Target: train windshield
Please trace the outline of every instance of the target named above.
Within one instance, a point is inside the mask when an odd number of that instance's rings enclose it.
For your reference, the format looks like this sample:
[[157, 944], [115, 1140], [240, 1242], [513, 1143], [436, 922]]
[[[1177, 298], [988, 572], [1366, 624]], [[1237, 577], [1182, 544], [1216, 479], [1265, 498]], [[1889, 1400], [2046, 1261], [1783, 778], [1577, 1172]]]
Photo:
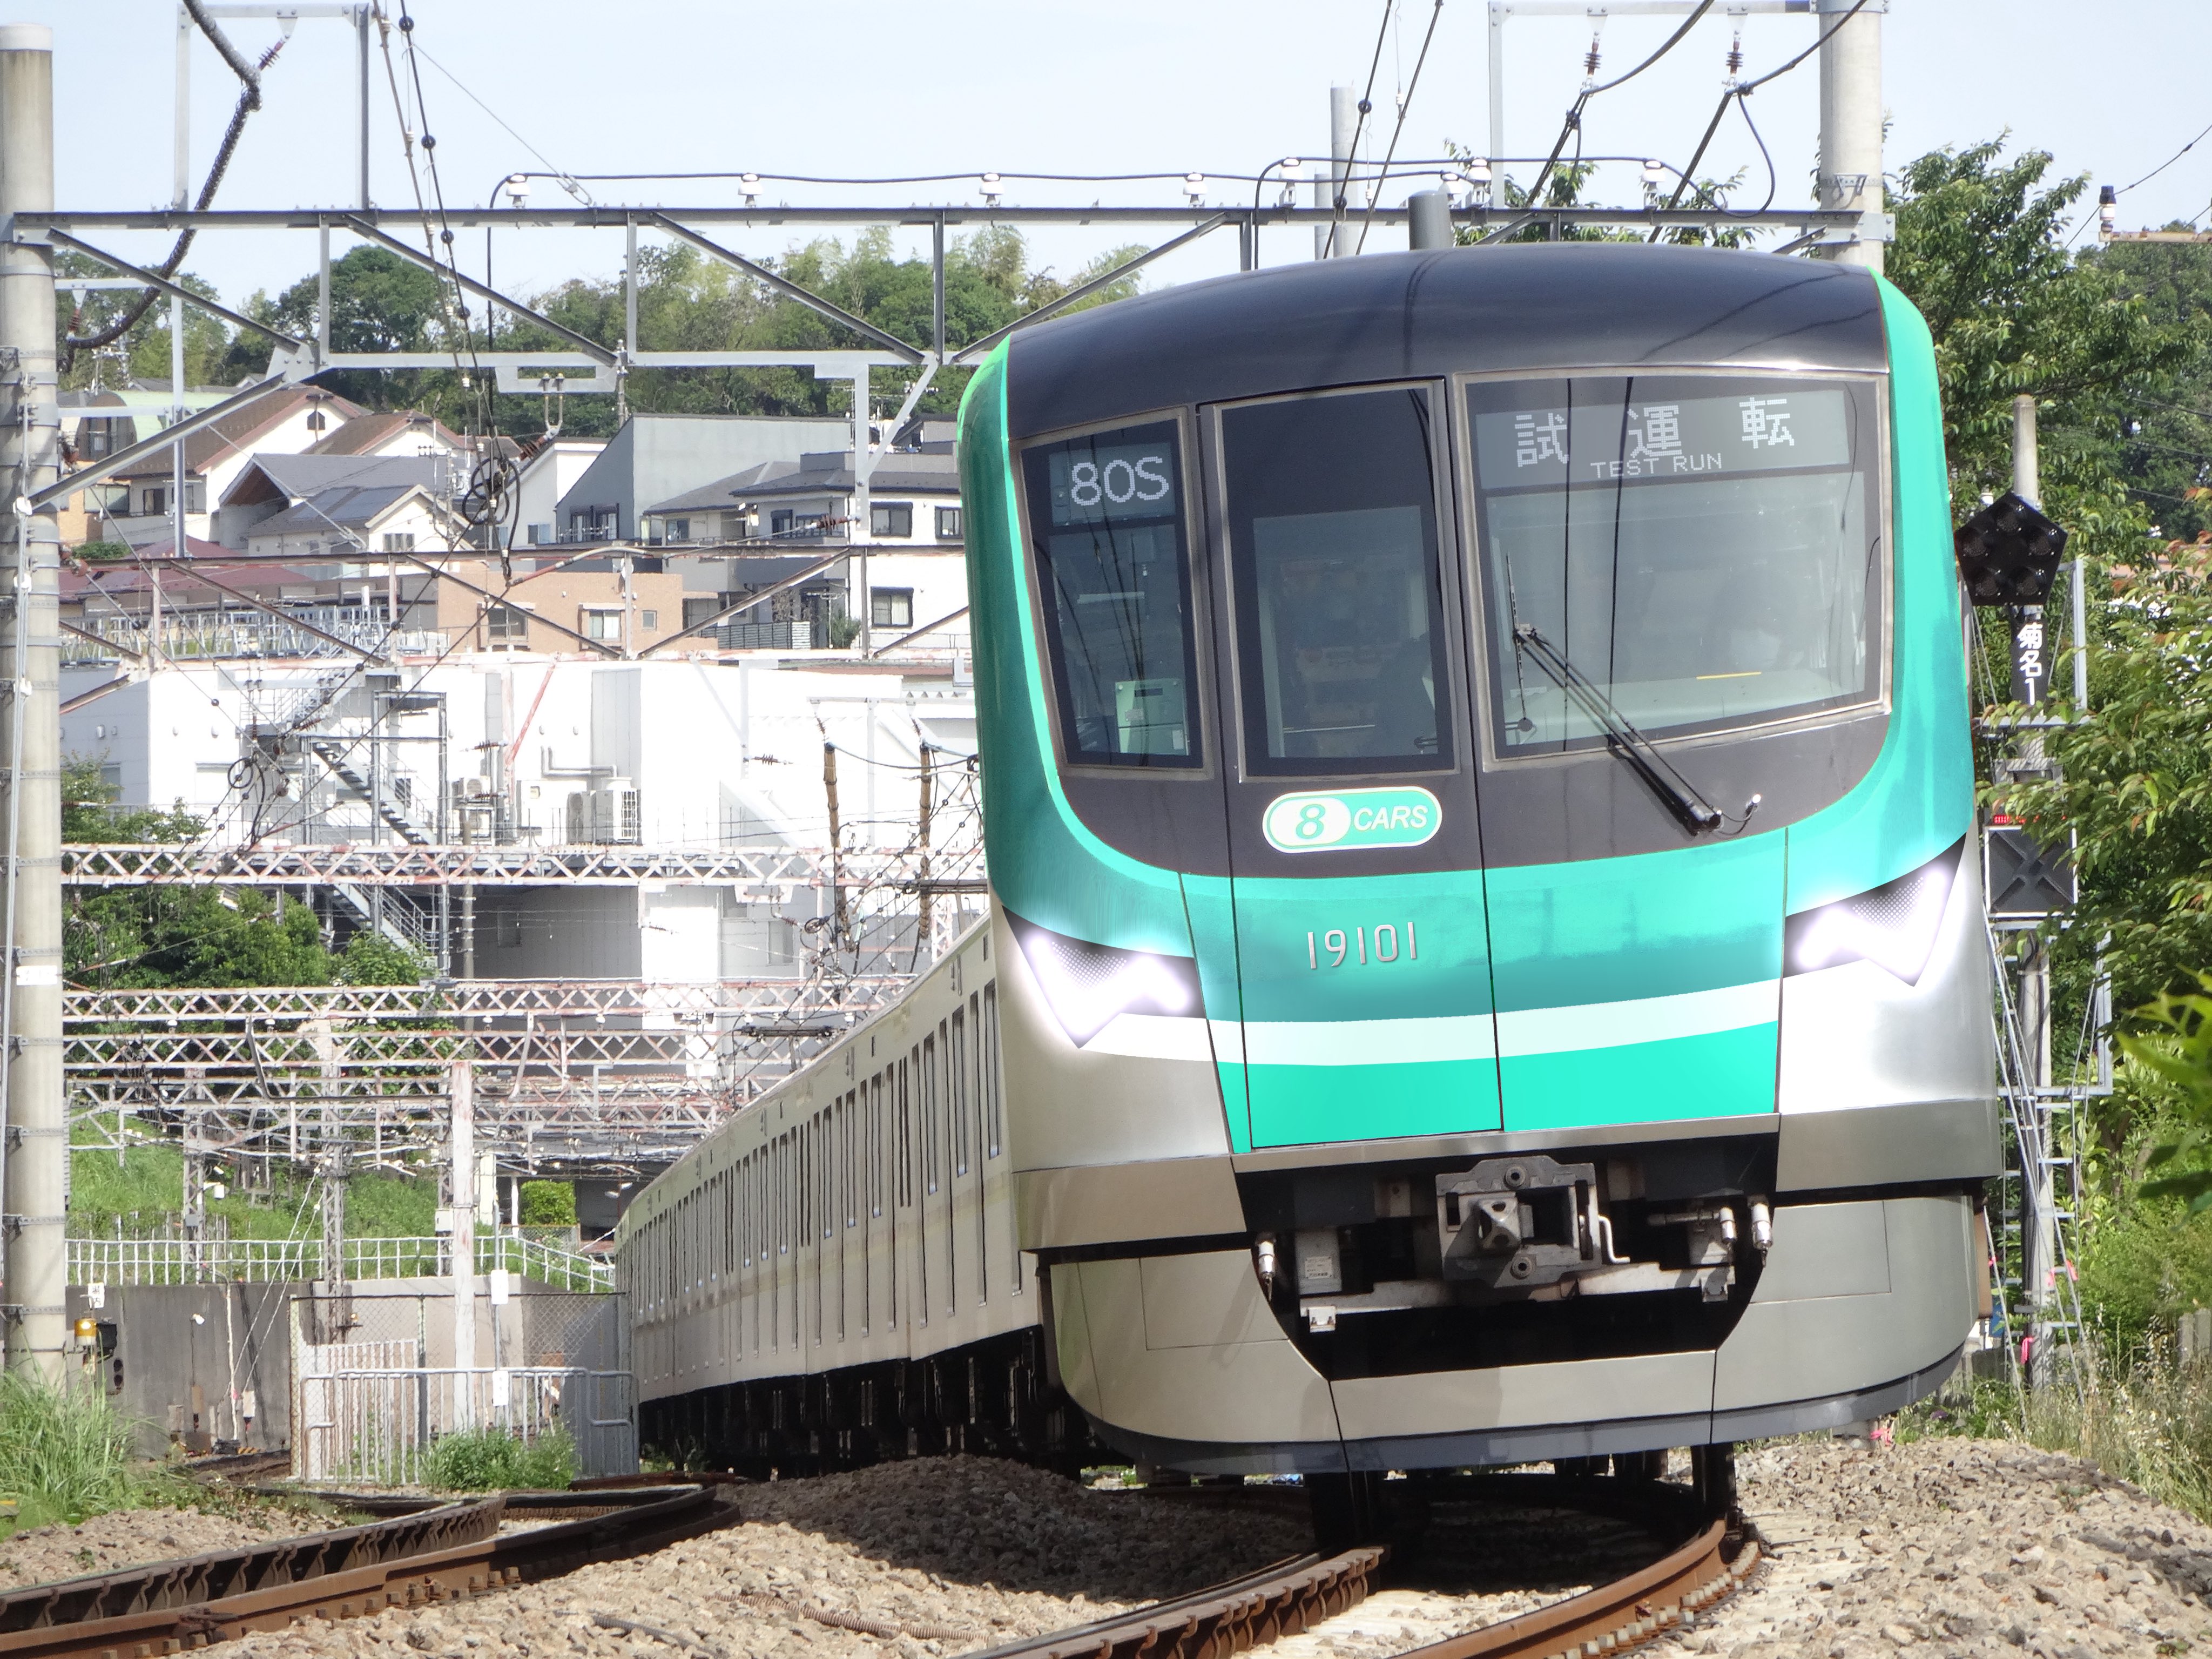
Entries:
[[1809, 715], [1868, 701], [1879, 695], [1881, 570], [1873, 397], [1862, 383], [1741, 377], [1588, 378], [1477, 383], [1468, 387], [1494, 738], [1499, 754], [1540, 753], [1602, 744], [1603, 724], [1544, 662], [1554, 654], [1644, 734], [1685, 734]]
[[1048, 642], [1066, 762], [1077, 765], [1191, 768], [1201, 763], [1179, 428], [1170, 421], [1117, 428], [1029, 449], [1024, 456]]
[[1222, 441], [1248, 770], [1259, 774], [1348, 775], [1449, 766], [1450, 738], [1438, 560], [1430, 393], [1403, 387], [1267, 402], [1231, 408], [1223, 414]]

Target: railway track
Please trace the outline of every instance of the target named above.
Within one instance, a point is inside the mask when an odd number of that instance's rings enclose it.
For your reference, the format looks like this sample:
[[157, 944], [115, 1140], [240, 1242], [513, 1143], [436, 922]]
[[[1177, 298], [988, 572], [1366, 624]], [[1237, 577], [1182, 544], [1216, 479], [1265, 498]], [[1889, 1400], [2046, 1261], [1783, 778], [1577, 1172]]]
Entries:
[[0, 1596], [0, 1659], [151, 1659], [312, 1619], [336, 1620], [474, 1597], [501, 1588], [559, 1576], [583, 1565], [651, 1552], [728, 1522], [736, 1514], [725, 1492], [695, 1486], [617, 1506], [612, 1493], [590, 1494], [584, 1504], [605, 1512], [501, 1536], [496, 1529], [511, 1511], [507, 1497], [445, 1505], [358, 1527], [283, 1540], [245, 1551], [202, 1556], [21, 1589]]
[[[1411, 1650], [1400, 1659], [1591, 1659], [1626, 1651], [1715, 1604], [1747, 1579], [1760, 1559], [1756, 1534], [1727, 1518], [1708, 1519], [1704, 1502], [1689, 1488], [1659, 1482], [1561, 1475], [1502, 1475], [1424, 1483], [1429, 1500], [1471, 1499], [1516, 1510], [1573, 1509], [1631, 1521], [1677, 1543], [1659, 1559], [1606, 1583], [1516, 1617]], [[1306, 1630], [1363, 1601], [1382, 1576], [1388, 1550], [1368, 1546], [1328, 1559], [1301, 1557], [1237, 1580], [1109, 1619], [989, 1650], [970, 1659], [1220, 1659]]]
[[[462, 1504], [388, 1499], [407, 1510], [368, 1524], [0, 1594], [0, 1659], [155, 1659], [256, 1632], [472, 1598], [507, 1587], [556, 1577], [586, 1564], [646, 1553], [735, 1520], [735, 1487], [724, 1485], [509, 1494]], [[1756, 1535], [1708, 1515], [1705, 1504], [1687, 1487], [1610, 1477], [1507, 1474], [1421, 1483], [1427, 1502], [1472, 1502], [1507, 1510], [1577, 1510], [1629, 1521], [1670, 1546], [1662, 1555], [1610, 1582], [1513, 1618], [1413, 1650], [1404, 1659], [1586, 1659], [1621, 1652], [1678, 1626], [1744, 1583], [1760, 1557]], [[1329, 1557], [1306, 1555], [1121, 1615], [992, 1649], [972, 1659], [1222, 1659], [1310, 1629], [1355, 1607], [1379, 1583], [1390, 1551], [1370, 1543]], [[525, 1516], [554, 1523], [501, 1537], [501, 1521]]]

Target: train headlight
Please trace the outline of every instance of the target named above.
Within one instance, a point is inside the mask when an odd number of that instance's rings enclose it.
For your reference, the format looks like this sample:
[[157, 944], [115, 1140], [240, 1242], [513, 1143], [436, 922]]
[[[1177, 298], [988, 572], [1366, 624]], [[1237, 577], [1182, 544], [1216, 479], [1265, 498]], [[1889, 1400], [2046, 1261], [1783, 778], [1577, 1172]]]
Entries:
[[1875, 963], [1908, 984], [1916, 983], [1932, 954], [1939, 926], [1960, 864], [1961, 845], [1956, 844], [1929, 862], [1877, 888], [1788, 917], [1784, 928], [1784, 974], [1805, 973], [1862, 960]]
[[1188, 1017], [1202, 1015], [1203, 1003], [1194, 962], [1190, 958], [1110, 947], [1066, 937], [1008, 914], [1008, 921], [1032, 973], [1058, 1021], [1076, 1047], [1085, 1045], [1117, 1017], [1125, 1013]]

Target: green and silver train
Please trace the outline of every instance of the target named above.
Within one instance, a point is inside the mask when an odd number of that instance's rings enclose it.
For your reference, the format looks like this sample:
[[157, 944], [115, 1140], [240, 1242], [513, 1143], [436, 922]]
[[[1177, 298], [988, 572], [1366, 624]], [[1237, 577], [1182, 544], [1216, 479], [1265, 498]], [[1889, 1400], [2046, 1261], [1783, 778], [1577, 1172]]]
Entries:
[[[1644, 246], [1534, 245], [1322, 261], [1182, 286], [1017, 332], [973, 380], [960, 426], [992, 915], [950, 965], [951, 996], [933, 981], [751, 1112], [646, 1194], [624, 1242], [635, 1252], [697, 1180], [769, 1152], [783, 1127], [858, 1112], [858, 1178], [896, 1192], [915, 1158], [975, 1154], [972, 1200], [950, 1193], [933, 1248], [927, 1206], [794, 1233], [789, 1328], [816, 1340], [708, 1365], [685, 1335], [680, 1271], [637, 1305], [649, 1432], [761, 1452], [775, 1444], [757, 1393], [805, 1374], [872, 1377], [892, 1390], [809, 1395], [837, 1447], [896, 1449], [905, 1377], [964, 1360], [968, 1395], [1058, 1402], [1132, 1457], [1194, 1471], [1339, 1473], [1479, 1465], [1712, 1444], [1863, 1419], [1930, 1390], [1956, 1363], [1987, 1276], [1978, 1194], [2000, 1168], [1988, 957], [1974, 831], [1965, 666], [1935, 368], [1927, 328], [1896, 289], [1865, 270], [1805, 259]], [[835, 1245], [838, 1305], [878, 1322], [851, 1370], [819, 1335]], [[726, 1240], [731, 1298], [785, 1296], [766, 1223], [761, 1261]], [[953, 1289], [935, 1334], [914, 1322], [915, 1273]], [[964, 1247], [998, 1268], [963, 1296], [954, 1255]], [[908, 1326], [882, 1311], [904, 1285]]]

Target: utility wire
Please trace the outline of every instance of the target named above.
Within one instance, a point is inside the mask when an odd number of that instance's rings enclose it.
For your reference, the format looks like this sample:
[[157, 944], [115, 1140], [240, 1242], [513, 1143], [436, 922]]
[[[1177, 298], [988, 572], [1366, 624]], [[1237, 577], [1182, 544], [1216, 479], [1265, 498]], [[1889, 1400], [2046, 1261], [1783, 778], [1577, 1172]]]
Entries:
[[[1560, 131], [1526, 198], [1526, 205], [1532, 210], [1541, 209], [1542, 195], [1571, 136], [1576, 137], [1579, 165], [1580, 130], [1583, 111], [1591, 99], [1634, 79], [1668, 54], [1710, 10], [1715, 0], [1701, 0], [1696, 9], [1657, 49], [1632, 70], [1609, 82], [1584, 88], [1567, 112]], [[1497, 240], [1516, 227], [1510, 224], [1484, 239], [1485, 242]]]
[[[1663, 212], [1674, 210], [1719, 126], [1731, 100], [1741, 100], [1758, 88], [1795, 69], [1821, 49], [1828, 40], [1867, 5], [1869, 0], [1855, 0], [1855, 3], [1817, 38], [1814, 44], [1776, 69], [1753, 79], [1727, 88], [1692, 159], [1689, 167], [1677, 176], [1680, 180]], [[1655, 225], [1646, 242], [1656, 243], [1664, 228]]]
[[1442, 15], [1443, 0], [1435, 0], [1428, 27], [1425, 33], [1413, 74], [1399, 105], [1397, 120], [1376, 181], [1370, 191], [1366, 214], [1354, 252], [1356, 255], [1362, 252], [1379, 203], [1382, 183], [1388, 179], [1395, 155], [1436, 29]]
[[1345, 171], [1341, 177], [1336, 176], [1336, 160], [1331, 158], [1333, 219], [1322, 257], [1333, 257], [1340, 231], [1346, 203], [1346, 187], [1352, 180], [1352, 163], [1357, 154], [1367, 117], [1371, 111], [1371, 99], [1383, 44], [1387, 37], [1396, 0], [1385, 0], [1382, 19], [1379, 27], [1364, 91], [1358, 103], [1353, 134], [1342, 162]]
[[[210, 210], [237, 149], [248, 118], [263, 106], [259, 77], [273, 63], [286, 42], [283, 36], [255, 64], [250, 64], [226, 37], [201, 0], [184, 0], [186, 10], [241, 82], [241, 91], [228, 125], [195, 201], [196, 211]], [[66, 374], [78, 350], [102, 348], [119, 339], [145, 315], [162, 290], [149, 287], [107, 324], [86, 335], [64, 334], [58, 369]], [[197, 234], [190, 227], [181, 231], [165, 261], [154, 268], [161, 276], [173, 280]], [[75, 329], [82, 319], [80, 308], [71, 317], [70, 327]]]

